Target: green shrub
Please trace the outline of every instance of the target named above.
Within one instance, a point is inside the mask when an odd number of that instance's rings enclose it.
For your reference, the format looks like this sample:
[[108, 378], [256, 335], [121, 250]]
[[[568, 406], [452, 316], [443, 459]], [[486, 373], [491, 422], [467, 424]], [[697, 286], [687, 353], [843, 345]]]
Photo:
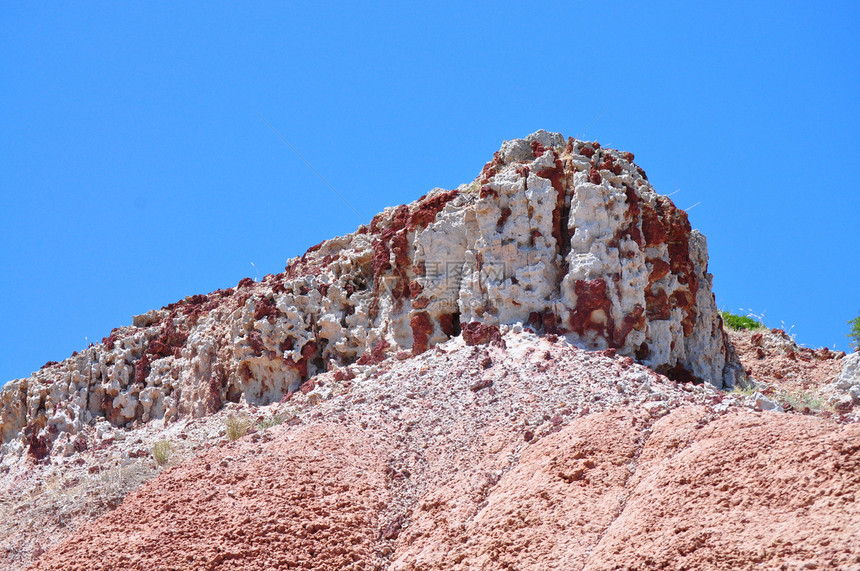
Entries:
[[161, 467], [167, 464], [173, 450], [173, 446], [171, 442], [166, 440], [161, 440], [152, 444], [151, 451], [152, 456]]
[[250, 427], [250, 422], [246, 416], [230, 416], [225, 421], [226, 433], [227, 437], [230, 441], [234, 441], [246, 435]]
[[767, 327], [763, 323], [750, 317], [737, 315], [727, 311], [721, 311], [724, 324], [728, 327], [735, 330], [755, 330]]
[[851, 327], [848, 337], [851, 338], [851, 346], [854, 351], [860, 351], [860, 314], [857, 315], [859, 316], [847, 322]]

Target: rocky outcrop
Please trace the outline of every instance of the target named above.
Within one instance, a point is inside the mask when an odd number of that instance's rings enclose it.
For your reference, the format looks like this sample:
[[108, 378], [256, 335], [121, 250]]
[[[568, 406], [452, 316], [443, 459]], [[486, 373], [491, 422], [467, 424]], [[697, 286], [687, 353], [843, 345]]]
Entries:
[[834, 384], [836, 390], [841, 392], [849, 396], [854, 404], [860, 405], [860, 352], [855, 352], [842, 359], [842, 366], [839, 375]]
[[525, 139], [506, 141], [474, 182], [449, 191], [436, 189], [412, 204], [389, 208], [352, 234], [329, 240], [290, 260], [284, 272], [256, 282], [245, 278], [234, 288], [195, 296], [134, 318], [133, 326], [118, 328], [107, 338], [60, 363], [49, 364], [29, 378], [9, 382], [0, 393], [0, 434], [5, 454], [25, 452], [40, 461], [54, 449], [71, 455], [80, 427], [102, 418], [117, 426], [213, 413], [229, 401], [263, 405], [288, 397], [317, 374], [351, 365], [369, 366], [404, 350], [416, 356], [457, 335], [470, 322], [505, 330], [514, 325], [565, 338], [583, 349], [609, 350], [634, 359], [677, 381], [705, 381], [719, 387], [732, 387], [743, 375], [726, 340], [712, 294], [705, 237], [691, 229], [686, 213], [651, 187], [643, 170], [633, 163], [633, 155], [539, 130]]
[[851, 370], [852, 358], [841, 351], [833, 351], [825, 347], [814, 349], [798, 345], [791, 336], [781, 329], [770, 329], [764, 327], [751, 331], [727, 331], [728, 338], [746, 372], [748, 388], [756, 387], [755, 396], [761, 408], [777, 408], [781, 410], [795, 410], [806, 413], [823, 410], [828, 414], [850, 415], [855, 418], [859, 409], [854, 406], [860, 404], [860, 388], [852, 391], [852, 383], [845, 380], [847, 372]]

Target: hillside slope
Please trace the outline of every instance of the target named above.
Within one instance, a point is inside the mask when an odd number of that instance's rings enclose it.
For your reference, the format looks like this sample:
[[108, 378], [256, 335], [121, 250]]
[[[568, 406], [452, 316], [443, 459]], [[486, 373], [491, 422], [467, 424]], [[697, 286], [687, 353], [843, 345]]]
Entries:
[[468, 346], [458, 338], [416, 358], [384, 361], [374, 371], [343, 382], [324, 374], [316, 382], [337, 395], [321, 402], [300, 393], [286, 404], [301, 410], [294, 422], [213, 447], [145, 484], [108, 515], [82, 527], [41, 558], [31, 569], [164, 569], [660, 569], [857, 568], [860, 562], [856, 533], [860, 519], [860, 423], [843, 424], [819, 417], [750, 410], [741, 397], [704, 386], [680, 385], [626, 359], [583, 351], [561, 340], [552, 341], [529, 334], [508, 333], [499, 345]]

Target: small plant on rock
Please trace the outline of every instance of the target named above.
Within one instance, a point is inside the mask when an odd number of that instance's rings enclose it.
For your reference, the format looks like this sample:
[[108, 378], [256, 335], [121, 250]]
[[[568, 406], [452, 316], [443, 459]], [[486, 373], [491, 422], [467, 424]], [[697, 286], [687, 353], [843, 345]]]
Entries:
[[860, 352], [860, 313], [858, 316], [847, 322], [850, 326], [850, 332], [848, 336], [851, 340], [851, 348], [856, 352]]
[[168, 463], [173, 450], [173, 444], [169, 441], [165, 440], [161, 440], [154, 443], [151, 448], [151, 453], [153, 457], [160, 466], [164, 466]]
[[746, 316], [739, 315], [726, 311], [720, 311], [724, 324], [728, 327], [734, 330], [755, 330], [767, 327], [760, 321]]
[[227, 437], [230, 441], [234, 441], [244, 436], [248, 433], [250, 426], [250, 422], [246, 416], [229, 416], [225, 421], [226, 433]]

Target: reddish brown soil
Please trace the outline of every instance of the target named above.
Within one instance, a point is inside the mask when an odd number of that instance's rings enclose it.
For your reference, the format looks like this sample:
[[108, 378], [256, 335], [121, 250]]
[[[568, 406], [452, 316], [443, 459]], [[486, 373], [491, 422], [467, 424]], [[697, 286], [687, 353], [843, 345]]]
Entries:
[[458, 497], [468, 492], [459, 482], [437, 491], [422, 502], [413, 517], [413, 525], [400, 544], [395, 569], [581, 569], [587, 559], [589, 550], [594, 547], [621, 510], [626, 495], [625, 486], [632, 473], [627, 468], [636, 456], [643, 437], [635, 415], [625, 412], [592, 415], [579, 419], [560, 432], [547, 436], [527, 449], [516, 468], [504, 476], [489, 492], [482, 508], [473, 518], [459, 518], [449, 521]]
[[860, 569], [860, 547], [856, 540], [860, 525], [860, 425], [855, 423], [844, 427], [818, 419], [789, 414], [740, 412], [717, 418], [698, 406], [679, 410], [657, 423], [639, 461], [637, 472], [627, 487], [630, 491], [623, 511], [593, 552], [585, 570], [622, 569]]
[[[35, 570], [350, 569], [433, 570], [558, 569], [860, 569], [860, 424], [794, 413], [752, 411], [744, 396], [724, 394], [706, 386], [680, 385], [620, 357], [582, 351], [551, 338], [505, 335], [505, 343], [474, 346], [455, 341], [404, 361], [387, 360], [341, 386], [342, 395], [316, 404], [297, 394], [289, 404], [302, 409], [293, 421], [204, 451], [132, 492], [116, 510], [76, 530], [28, 568]], [[337, 383], [331, 373], [319, 384]]]
[[[211, 451], [145, 485], [112, 514], [86, 526], [31, 569], [129, 569], [152, 570], [185, 569], [694, 569], [853, 569], [860, 565], [860, 546], [855, 541], [860, 517], [860, 424], [842, 425], [799, 415], [741, 411], [720, 415], [698, 405], [680, 408], [650, 427], [648, 415], [630, 410], [586, 416], [530, 445], [513, 471], [476, 488], [467, 476], [454, 475], [447, 485], [431, 490], [416, 505], [406, 530], [398, 534], [405, 518], [381, 527], [375, 512], [389, 497], [382, 463], [362, 434], [329, 424], [299, 430], [274, 432], [270, 442], [248, 440]], [[463, 507], [463, 498], [484, 494], [476, 514]]]
[[360, 433], [354, 433], [333, 424], [289, 431], [274, 429], [271, 441], [248, 439], [204, 453], [143, 486], [117, 510], [76, 532], [69, 540], [40, 560], [32, 569], [99, 570], [138, 569], [142, 570], [211, 569], [258, 570], [283, 569], [373, 569], [377, 535], [377, 511], [386, 494], [382, 464]]

